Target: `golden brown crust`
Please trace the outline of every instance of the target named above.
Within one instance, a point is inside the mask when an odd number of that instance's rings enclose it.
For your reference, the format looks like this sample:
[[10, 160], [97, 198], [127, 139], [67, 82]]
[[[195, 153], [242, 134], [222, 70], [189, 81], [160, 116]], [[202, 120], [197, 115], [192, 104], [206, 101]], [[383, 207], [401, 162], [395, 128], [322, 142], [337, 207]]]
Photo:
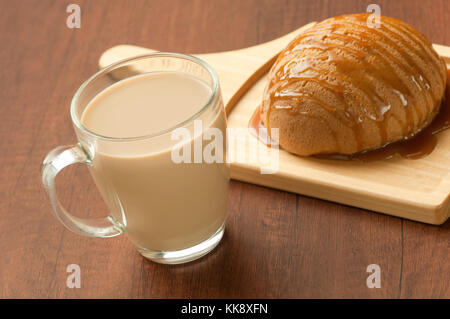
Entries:
[[266, 128], [280, 128], [279, 140], [280, 146], [288, 151], [299, 155], [330, 154], [334, 153], [351, 154], [378, 147], [414, 135], [430, 123], [438, 111], [446, 87], [446, 67], [444, 62], [436, 53], [427, 39], [410, 25], [393, 18], [381, 17], [380, 28], [369, 28], [366, 23], [369, 14], [353, 14], [324, 20], [296, 37], [280, 55], [271, 70], [261, 110], [261, 118]]

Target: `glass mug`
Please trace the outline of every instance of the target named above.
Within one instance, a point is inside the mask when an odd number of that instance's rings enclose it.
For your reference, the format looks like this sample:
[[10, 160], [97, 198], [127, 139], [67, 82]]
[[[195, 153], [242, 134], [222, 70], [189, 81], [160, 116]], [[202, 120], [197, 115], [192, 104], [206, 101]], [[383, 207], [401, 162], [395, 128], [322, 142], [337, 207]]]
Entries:
[[[77, 145], [56, 147], [43, 161], [42, 182], [48, 194], [53, 211], [60, 222], [73, 232], [86, 236], [107, 238], [125, 233], [142, 255], [155, 262], [170, 264], [184, 263], [199, 258], [212, 250], [220, 241], [224, 233], [229, 179], [229, 166], [226, 162], [226, 118], [217, 76], [210, 66], [200, 59], [188, 55], [172, 53], [153, 53], [120, 61], [98, 72], [82, 84], [72, 99], [70, 113], [78, 141]], [[176, 72], [189, 75], [205, 83], [212, 90], [209, 100], [199, 111], [183, 122], [155, 134], [130, 138], [121, 138], [104, 136], [94, 133], [82, 125], [81, 118], [83, 112], [95, 96], [115, 83], [133, 76], [153, 72]], [[77, 163], [86, 164], [103, 199], [112, 213], [106, 218], [92, 219], [77, 218], [65, 210], [57, 199], [55, 187], [55, 178], [64, 167]], [[219, 129], [222, 134], [223, 161], [192, 163], [185, 162], [175, 163], [171, 157], [171, 150], [184, 146], [194, 149], [194, 143], [203, 137], [208, 128]], [[181, 141], [172, 137], [172, 132], [180, 127], [191, 132], [192, 139]], [[201, 130], [193, 128], [200, 123]]]

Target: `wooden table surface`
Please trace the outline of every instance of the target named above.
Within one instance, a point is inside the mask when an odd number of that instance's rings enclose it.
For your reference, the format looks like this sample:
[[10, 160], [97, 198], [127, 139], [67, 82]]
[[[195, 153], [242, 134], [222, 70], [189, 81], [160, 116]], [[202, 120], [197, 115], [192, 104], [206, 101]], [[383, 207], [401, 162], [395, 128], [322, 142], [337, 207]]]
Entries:
[[[372, 1], [316, 0], [281, 1], [239, 0], [121, 1], [97, 1], [0, 0], [0, 115], [0, 168], [0, 297], [6, 298], [228, 298], [304, 298], [420, 298], [450, 298], [450, 265], [449, 260], [450, 222], [438, 227], [400, 219], [364, 210], [235, 181], [231, 182], [227, 228], [223, 241], [211, 255], [194, 262], [177, 266], [168, 266], [151, 263], [140, 256], [125, 236], [108, 239], [85, 238], [67, 231], [52, 215], [48, 201], [40, 182], [40, 165], [47, 152], [57, 145], [73, 144], [76, 140], [69, 117], [69, 104], [75, 91], [85, 79], [97, 71], [97, 61], [103, 51], [117, 44], [127, 43], [168, 51], [199, 53], [237, 49], [267, 41], [287, 33], [311, 21], [345, 13], [364, 12]], [[416, 26], [435, 43], [450, 45], [450, 0], [386, 1], [378, 0], [382, 14], [402, 19]], [[67, 209], [82, 217], [107, 216], [107, 211], [85, 167], [70, 167], [58, 179], [59, 197]], [[66, 27], [66, 6], [71, 3], [80, 4], [82, 14], [80, 30]], [[81, 289], [66, 289], [66, 266], [77, 263], [81, 269]], [[381, 268], [381, 288], [368, 289], [366, 266], [377, 263]]]

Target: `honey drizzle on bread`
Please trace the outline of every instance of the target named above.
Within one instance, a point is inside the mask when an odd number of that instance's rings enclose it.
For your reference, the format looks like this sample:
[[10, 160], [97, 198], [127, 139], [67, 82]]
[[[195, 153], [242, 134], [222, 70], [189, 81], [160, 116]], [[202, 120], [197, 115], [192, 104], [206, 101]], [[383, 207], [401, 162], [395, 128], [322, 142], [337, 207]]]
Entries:
[[[281, 53], [270, 72], [268, 84], [265, 91], [262, 112], [264, 125], [270, 130], [273, 119], [280, 127], [280, 145], [289, 151], [301, 155], [328, 153], [350, 154], [379, 147], [398, 140], [410, 138], [430, 123], [438, 111], [445, 87], [446, 75], [445, 63], [440, 59], [428, 40], [416, 30], [402, 21], [393, 18], [381, 17], [380, 28], [369, 28], [366, 23], [369, 14], [356, 14], [331, 18], [317, 24], [295, 38]], [[306, 129], [302, 131], [296, 126], [295, 117], [315, 118], [316, 131], [320, 132], [321, 127], [329, 142], [323, 141], [321, 146], [315, 147], [311, 145], [314, 136], [309, 136], [303, 144], [295, 145], [295, 137], [288, 136], [287, 147], [283, 146], [283, 135], [289, 135], [289, 130], [282, 126], [281, 118], [287, 119], [291, 131], [309, 133]], [[370, 136], [375, 127], [379, 137]], [[300, 124], [308, 124], [305, 119], [300, 119]], [[349, 140], [349, 135], [353, 135], [354, 144]], [[317, 110], [319, 106], [323, 111]]]

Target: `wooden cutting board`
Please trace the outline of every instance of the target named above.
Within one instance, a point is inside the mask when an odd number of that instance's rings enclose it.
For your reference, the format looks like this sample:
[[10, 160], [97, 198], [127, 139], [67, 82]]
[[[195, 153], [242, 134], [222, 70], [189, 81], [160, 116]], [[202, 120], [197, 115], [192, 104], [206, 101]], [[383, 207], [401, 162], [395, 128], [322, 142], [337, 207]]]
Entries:
[[[235, 158], [239, 160], [231, 163], [231, 175], [233, 179], [306, 195], [409, 219], [432, 224], [443, 224], [450, 216], [450, 129], [438, 134], [438, 145], [431, 154], [421, 159], [411, 160], [396, 157], [391, 159], [365, 163], [354, 161], [343, 161], [301, 157], [279, 150], [279, 160], [278, 171], [273, 174], [261, 174], [261, 161], [255, 161], [255, 154], [262, 151], [261, 144], [248, 134], [246, 141], [234, 144]], [[228, 127], [246, 129], [250, 118], [254, 110], [261, 102], [267, 73], [279, 52], [299, 33], [313, 25], [314, 22], [272, 41], [244, 49], [225, 52], [195, 55], [210, 64], [218, 74], [228, 117]], [[99, 61], [101, 68], [122, 59], [155, 51], [131, 45], [118, 45], [104, 52]], [[434, 45], [438, 53], [450, 64], [450, 47]]]

